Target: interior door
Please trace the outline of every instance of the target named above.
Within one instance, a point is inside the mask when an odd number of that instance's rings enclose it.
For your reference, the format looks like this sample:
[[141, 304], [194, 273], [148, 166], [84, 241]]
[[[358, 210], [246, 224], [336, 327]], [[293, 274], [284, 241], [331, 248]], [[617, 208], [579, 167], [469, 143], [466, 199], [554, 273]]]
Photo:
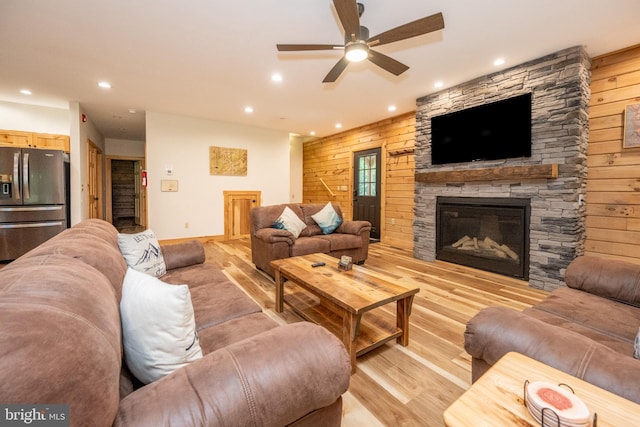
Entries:
[[353, 220], [368, 220], [372, 225], [370, 236], [374, 239], [380, 239], [381, 183], [381, 148], [359, 151], [354, 153], [354, 186], [353, 209]]
[[225, 227], [225, 240], [240, 238], [249, 236], [250, 232], [250, 217], [249, 213], [251, 208], [260, 206], [261, 191], [224, 191]]
[[88, 140], [88, 177], [87, 192], [88, 196], [89, 218], [98, 218], [102, 219], [102, 164], [102, 154], [100, 150], [92, 141]]

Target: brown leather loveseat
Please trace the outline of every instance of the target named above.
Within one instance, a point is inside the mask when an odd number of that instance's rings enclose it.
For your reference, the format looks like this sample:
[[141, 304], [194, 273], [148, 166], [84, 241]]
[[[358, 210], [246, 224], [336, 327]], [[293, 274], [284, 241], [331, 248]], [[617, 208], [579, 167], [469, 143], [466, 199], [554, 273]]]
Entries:
[[123, 360], [123, 344], [119, 303], [127, 267], [119, 249], [116, 229], [109, 223], [98, 220], [87, 220], [61, 233], [0, 270], [0, 401], [4, 404], [69, 404], [70, 425], [75, 426], [279, 426], [338, 426], [341, 422], [342, 394], [349, 388], [350, 360], [341, 342], [324, 328], [305, 322], [281, 326], [264, 313], [256, 303], [229, 280], [214, 263], [206, 262], [204, 247], [197, 241], [161, 246], [168, 273], [160, 278], [164, 283], [189, 285], [202, 357], [147, 385], [143, 385], [132, 376]]
[[482, 310], [468, 322], [465, 334], [465, 349], [472, 357], [472, 381], [476, 380], [502, 356], [511, 351], [523, 354], [630, 400], [640, 403], [640, 360], [634, 358], [634, 341], [640, 327], [640, 265], [590, 256], [581, 256], [572, 261], [565, 273], [566, 286], [552, 291], [547, 298], [538, 304], [521, 312], [505, 307], [490, 307]]
[[[344, 220], [336, 230], [329, 234], [323, 234], [320, 227], [312, 217], [324, 208], [325, 204], [294, 204], [273, 205], [253, 208], [250, 213], [250, 223], [252, 260], [256, 267], [273, 277], [275, 272], [269, 263], [274, 260], [315, 253], [325, 253], [338, 258], [344, 255], [352, 257], [354, 263], [362, 264], [367, 259], [371, 227], [371, 223], [367, 221], [354, 221]], [[290, 231], [271, 227], [283, 212], [285, 207], [289, 208], [305, 223], [306, 227], [296, 239]], [[339, 205], [332, 203], [333, 208], [340, 218], [343, 218]]]

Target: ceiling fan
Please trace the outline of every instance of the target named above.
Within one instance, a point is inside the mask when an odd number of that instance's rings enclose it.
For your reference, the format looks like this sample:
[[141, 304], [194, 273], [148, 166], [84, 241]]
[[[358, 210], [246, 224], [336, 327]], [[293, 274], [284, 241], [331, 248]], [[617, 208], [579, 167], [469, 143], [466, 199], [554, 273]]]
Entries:
[[433, 32], [444, 28], [444, 22], [442, 13], [437, 13], [397, 27], [369, 38], [369, 30], [365, 27], [360, 25], [360, 18], [364, 10], [364, 5], [353, 0], [333, 0], [334, 5], [340, 21], [345, 31], [344, 45], [320, 44], [276, 44], [279, 51], [344, 50], [344, 55], [325, 77], [323, 83], [334, 83], [350, 62], [356, 62], [367, 59], [387, 71], [397, 76], [409, 69], [409, 67], [390, 57], [375, 51], [371, 48]]

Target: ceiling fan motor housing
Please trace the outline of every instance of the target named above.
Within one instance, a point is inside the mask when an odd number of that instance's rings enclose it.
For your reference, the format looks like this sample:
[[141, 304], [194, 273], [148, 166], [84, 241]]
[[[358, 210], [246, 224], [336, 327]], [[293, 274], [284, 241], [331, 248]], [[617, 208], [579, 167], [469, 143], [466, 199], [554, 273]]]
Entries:
[[368, 28], [364, 26], [360, 26], [359, 33], [357, 36], [355, 41], [353, 40], [352, 39], [350, 34], [345, 33], [345, 40], [344, 44], [347, 45], [351, 43], [358, 42], [360, 41], [365, 42], [369, 39], [369, 35], [370, 33]]

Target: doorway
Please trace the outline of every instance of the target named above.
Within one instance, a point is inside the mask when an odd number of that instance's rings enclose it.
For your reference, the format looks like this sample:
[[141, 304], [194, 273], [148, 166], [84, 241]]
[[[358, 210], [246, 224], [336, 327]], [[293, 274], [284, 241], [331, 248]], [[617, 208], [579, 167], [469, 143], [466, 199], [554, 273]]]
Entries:
[[120, 232], [134, 232], [143, 231], [145, 227], [144, 191], [141, 185], [140, 176], [144, 166], [141, 159], [133, 158], [111, 158], [107, 159], [108, 203], [108, 218]]
[[380, 240], [381, 202], [381, 147], [362, 151], [354, 152], [354, 186], [353, 209], [353, 220], [368, 220], [372, 225], [370, 236], [376, 240]]

